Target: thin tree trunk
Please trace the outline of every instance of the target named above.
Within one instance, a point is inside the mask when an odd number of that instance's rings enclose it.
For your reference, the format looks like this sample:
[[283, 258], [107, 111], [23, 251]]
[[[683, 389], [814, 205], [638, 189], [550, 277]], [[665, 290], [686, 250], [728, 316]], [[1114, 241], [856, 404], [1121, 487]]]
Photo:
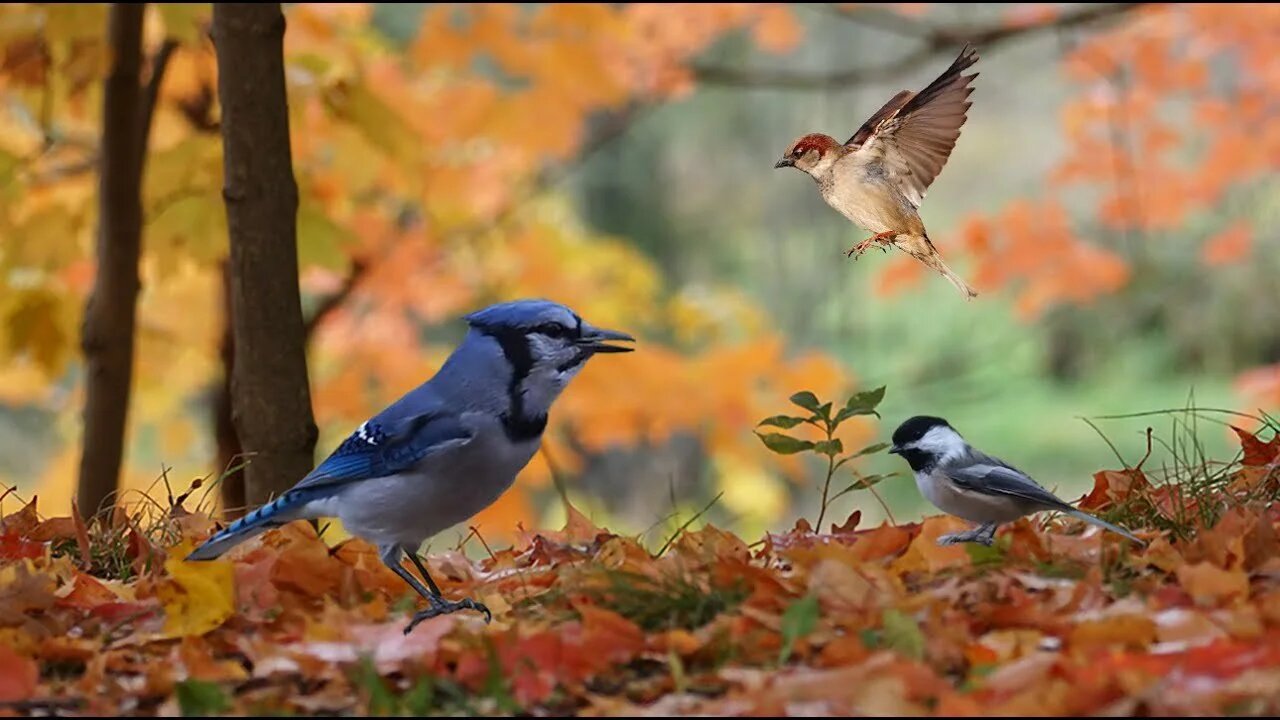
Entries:
[[284, 18], [279, 3], [213, 5], [213, 34], [216, 51], [224, 149], [224, 193], [230, 238], [230, 305], [233, 336], [232, 413], [236, 433], [249, 461], [245, 474], [246, 501], [256, 506], [289, 488], [312, 468], [317, 430], [312, 413], [307, 374], [296, 248], [297, 187], [292, 171], [283, 57]]
[[78, 505], [93, 513], [103, 508], [116, 490], [122, 461], [133, 367], [136, 302], [140, 285], [138, 271], [142, 217], [140, 193], [145, 135], [140, 131], [141, 107], [141, 47], [144, 5], [114, 3], [109, 10], [108, 35], [112, 56], [110, 73], [105, 84], [99, 178], [99, 225], [97, 243], [98, 266], [93, 289], [87, 303], [82, 331], [82, 347], [86, 361], [86, 400], [83, 413], [83, 444], [78, 487]]
[[220, 489], [224, 514], [228, 519], [238, 518], [247, 511], [244, 475], [243, 462], [243, 449], [238, 438], [232, 414], [232, 396], [231, 381], [234, 364], [234, 337], [232, 325], [230, 261], [223, 263], [221, 270], [223, 298], [223, 326], [219, 350], [224, 372], [215, 391], [215, 397], [212, 406], [217, 453], [217, 465], [214, 469], [216, 476], [221, 478]]

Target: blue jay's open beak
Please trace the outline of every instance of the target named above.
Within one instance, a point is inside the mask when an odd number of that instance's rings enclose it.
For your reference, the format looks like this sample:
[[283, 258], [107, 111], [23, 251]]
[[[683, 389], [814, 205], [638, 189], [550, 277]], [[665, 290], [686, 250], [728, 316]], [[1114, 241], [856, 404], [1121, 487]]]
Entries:
[[904, 448], [901, 447], [895, 444], [888, 450], [888, 454], [900, 454], [903, 452]]
[[793, 159], [789, 157], [783, 157], [775, 163], [774, 168], [778, 169], [786, 167], [793, 167], [795, 163]]
[[596, 353], [614, 353], [631, 352], [635, 348], [607, 344], [607, 341], [619, 341], [634, 342], [635, 338], [623, 332], [593, 327], [584, 323], [581, 336], [577, 341], [578, 346]]

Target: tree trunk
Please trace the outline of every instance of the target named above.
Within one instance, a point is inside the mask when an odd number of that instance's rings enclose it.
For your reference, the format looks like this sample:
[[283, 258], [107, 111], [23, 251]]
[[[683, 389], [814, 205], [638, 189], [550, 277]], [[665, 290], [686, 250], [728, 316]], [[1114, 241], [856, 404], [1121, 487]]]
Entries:
[[122, 461], [133, 366], [136, 301], [140, 285], [138, 271], [142, 217], [140, 193], [145, 137], [140, 124], [143, 114], [140, 85], [142, 28], [145, 5], [113, 4], [109, 11], [108, 34], [112, 60], [105, 87], [99, 173], [99, 224], [97, 242], [97, 269], [94, 286], [86, 306], [82, 332], [82, 347], [86, 361], [86, 399], [83, 414], [83, 445], [78, 484], [78, 506], [94, 513], [104, 507], [116, 490]]
[[233, 337], [232, 412], [236, 433], [249, 461], [244, 474], [247, 503], [257, 506], [290, 487], [312, 469], [317, 430], [312, 413], [307, 374], [296, 248], [297, 188], [292, 171], [283, 57], [284, 18], [279, 4], [214, 4], [213, 34], [216, 51], [224, 149], [224, 195], [230, 239], [230, 300]]
[[223, 329], [220, 341], [219, 353], [223, 368], [223, 374], [218, 384], [212, 408], [217, 451], [215, 476], [221, 478], [220, 487], [224, 516], [230, 519], [238, 518], [247, 512], [243, 462], [243, 453], [233, 420], [231, 380], [234, 366], [234, 337], [232, 325], [230, 265], [225, 261], [221, 267], [223, 300]]

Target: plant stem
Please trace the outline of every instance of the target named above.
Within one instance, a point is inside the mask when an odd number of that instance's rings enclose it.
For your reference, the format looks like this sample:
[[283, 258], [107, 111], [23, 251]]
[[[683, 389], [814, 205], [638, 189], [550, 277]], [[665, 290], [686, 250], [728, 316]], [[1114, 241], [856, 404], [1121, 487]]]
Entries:
[[[835, 461], [834, 455], [828, 455], [828, 470], [823, 490], [820, 513], [818, 517], [816, 531], [821, 534], [821, 528], [827, 507], [830, 484], [833, 478], [835, 469], [834, 465]], [[828, 440], [830, 440], [830, 433], [828, 433]]]

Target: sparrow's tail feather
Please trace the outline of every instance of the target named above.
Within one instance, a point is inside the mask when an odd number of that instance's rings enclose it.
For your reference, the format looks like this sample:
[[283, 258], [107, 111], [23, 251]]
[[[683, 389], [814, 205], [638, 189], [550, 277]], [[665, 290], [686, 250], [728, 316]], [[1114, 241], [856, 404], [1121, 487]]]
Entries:
[[1073, 509], [1063, 511], [1064, 512], [1085, 521], [1121, 535], [1142, 547], [1146, 547], [1147, 543], [1126, 530], [1115, 525], [1107, 522], [1082, 511]]
[[185, 559], [189, 561], [199, 561], [215, 559], [239, 544], [271, 528], [278, 527], [301, 517], [301, 510], [311, 498], [306, 493], [294, 490], [287, 492], [275, 500], [246, 515], [214, 535], [188, 555]]
[[942, 275], [966, 296], [967, 301], [977, 297], [978, 293], [970, 286], [958, 275], [951, 270], [935, 250], [927, 256], [926, 263]]

